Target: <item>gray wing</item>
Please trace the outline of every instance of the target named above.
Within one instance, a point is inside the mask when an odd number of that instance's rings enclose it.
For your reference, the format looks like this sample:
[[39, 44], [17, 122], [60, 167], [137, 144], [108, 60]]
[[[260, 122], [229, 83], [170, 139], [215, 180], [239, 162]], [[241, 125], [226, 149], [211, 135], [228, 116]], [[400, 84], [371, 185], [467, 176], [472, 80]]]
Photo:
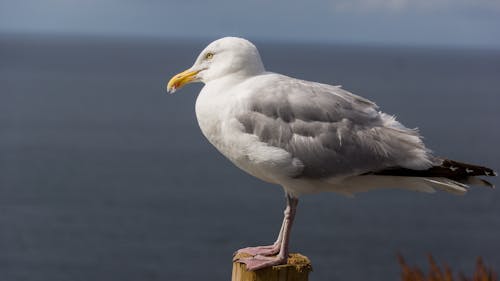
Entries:
[[403, 167], [413, 169], [425, 169], [432, 165], [432, 157], [423, 144], [417, 132], [404, 127], [392, 117], [378, 111], [376, 105], [370, 101], [350, 93], [337, 86], [333, 86], [290, 78], [285, 76], [280, 76], [272, 81], [272, 86], [258, 88], [248, 97], [249, 109], [238, 115], [237, 119], [243, 125], [245, 133], [256, 135], [261, 141], [271, 146], [283, 148], [302, 163], [303, 167], [295, 177], [319, 178], [361, 174], [391, 167]]

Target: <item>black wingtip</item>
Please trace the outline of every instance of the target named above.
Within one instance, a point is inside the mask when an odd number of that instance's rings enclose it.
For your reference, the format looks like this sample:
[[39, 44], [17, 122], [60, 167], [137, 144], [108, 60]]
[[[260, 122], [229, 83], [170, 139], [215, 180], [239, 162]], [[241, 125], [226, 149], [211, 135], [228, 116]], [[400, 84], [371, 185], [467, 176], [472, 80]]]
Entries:
[[447, 159], [444, 159], [442, 164], [441, 167], [445, 167], [455, 172], [463, 174], [465, 176], [497, 176], [497, 173], [493, 170], [487, 167], [470, 164], [451, 160]]
[[498, 175], [496, 171], [490, 170], [488, 171], [484, 171], [484, 175], [487, 176], [496, 176]]
[[442, 177], [450, 179], [457, 182], [468, 183], [475, 181], [476, 184], [488, 186], [494, 189], [494, 185], [487, 181], [475, 177], [488, 176], [497, 176], [497, 173], [493, 170], [487, 167], [470, 164], [447, 159], [442, 159], [441, 165], [437, 165], [425, 170], [416, 170], [399, 167], [389, 168], [384, 170], [368, 173], [369, 174], [395, 176], [422, 177]]

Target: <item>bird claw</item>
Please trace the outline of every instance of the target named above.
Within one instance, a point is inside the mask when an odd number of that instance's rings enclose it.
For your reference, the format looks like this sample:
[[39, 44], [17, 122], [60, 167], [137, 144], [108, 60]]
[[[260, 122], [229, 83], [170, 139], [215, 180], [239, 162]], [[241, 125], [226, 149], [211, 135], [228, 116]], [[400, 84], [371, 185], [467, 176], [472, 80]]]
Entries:
[[262, 256], [270, 256], [278, 254], [280, 249], [280, 245], [273, 244], [273, 245], [262, 246], [250, 247], [243, 248], [236, 251], [233, 255], [234, 258], [240, 254], [243, 254], [253, 256], [261, 255]]
[[257, 255], [257, 256], [246, 258], [240, 258], [234, 261], [241, 263], [245, 263], [247, 270], [252, 271], [273, 266], [285, 264], [287, 263], [287, 258], [279, 256], [280, 255], [273, 257], [265, 256]]

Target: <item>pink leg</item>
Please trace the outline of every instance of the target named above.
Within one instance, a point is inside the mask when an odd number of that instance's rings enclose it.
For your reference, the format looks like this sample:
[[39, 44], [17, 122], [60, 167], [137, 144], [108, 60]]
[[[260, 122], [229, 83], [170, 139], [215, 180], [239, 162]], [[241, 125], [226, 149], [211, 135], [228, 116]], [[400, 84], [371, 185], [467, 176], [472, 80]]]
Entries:
[[242, 253], [247, 254], [253, 256], [259, 255], [264, 256], [268, 256], [275, 255], [279, 252], [283, 235], [283, 231], [285, 223], [285, 219], [284, 217], [277, 240], [271, 245], [262, 246], [248, 247], [240, 249], [235, 252], [233, 256], [235, 256]]
[[279, 250], [276, 256], [267, 256], [258, 254], [253, 256], [253, 257], [237, 259], [238, 262], [245, 263], [248, 270], [255, 270], [276, 265], [287, 264], [288, 254], [289, 239], [290, 237], [291, 229], [295, 215], [298, 202], [298, 199], [291, 196], [287, 194], [287, 206], [284, 213], [284, 219], [281, 232], [278, 238], [279, 242]]

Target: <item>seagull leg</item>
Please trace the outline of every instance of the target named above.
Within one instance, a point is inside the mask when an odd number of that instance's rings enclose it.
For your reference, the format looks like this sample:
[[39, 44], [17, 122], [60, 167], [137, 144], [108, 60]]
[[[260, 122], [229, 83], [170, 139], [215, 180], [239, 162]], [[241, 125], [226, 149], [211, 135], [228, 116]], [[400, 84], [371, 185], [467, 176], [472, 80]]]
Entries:
[[285, 225], [285, 221], [286, 219], [284, 218], [276, 241], [271, 245], [262, 246], [248, 247], [237, 250], [234, 254], [235, 258], [238, 254], [247, 254], [253, 256], [259, 255], [266, 256], [276, 255], [279, 251], [281, 246], [281, 242], [283, 237], [283, 230]]
[[276, 265], [286, 264], [288, 257], [289, 252], [288, 249], [291, 230], [296, 212], [296, 210], [298, 203], [298, 199], [288, 194], [287, 195], [287, 206], [284, 212], [284, 220], [281, 233], [278, 238], [279, 241], [281, 236], [279, 251], [276, 256], [272, 256], [256, 255], [252, 257], [246, 258], [237, 259], [238, 262], [245, 263], [248, 270], [255, 270]]

